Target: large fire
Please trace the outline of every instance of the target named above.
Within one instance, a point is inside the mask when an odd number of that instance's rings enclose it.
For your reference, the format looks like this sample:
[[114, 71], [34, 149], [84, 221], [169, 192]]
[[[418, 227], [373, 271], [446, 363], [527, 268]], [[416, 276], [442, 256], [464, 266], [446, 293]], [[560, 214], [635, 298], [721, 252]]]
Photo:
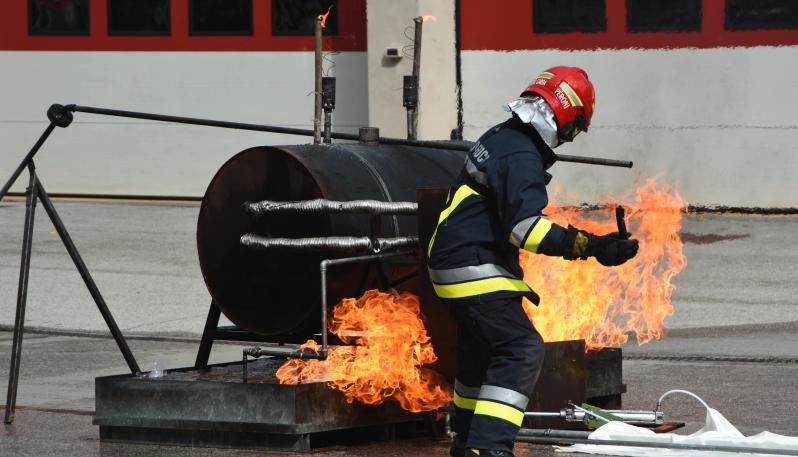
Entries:
[[[626, 227], [640, 243], [640, 251], [636, 257], [620, 267], [605, 268], [592, 259], [574, 262], [521, 252], [521, 261], [526, 280], [541, 297], [540, 307], [524, 302], [527, 313], [546, 341], [585, 339], [589, 350], [626, 343], [630, 332], [635, 333], [638, 344], [663, 337], [663, 319], [673, 312], [670, 300], [674, 287], [670, 280], [687, 265], [678, 233], [686, 202], [668, 186], [658, 186], [655, 180], [648, 180], [629, 195], [621, 199], [627, 211]], [[276, 373], [281, 383], [327, 382], [334, 388], [342, 391], [349, 401], [378, 404], [389, 398], [397, 400], [404, 409], [415, 412], [434, 410], [450, 402], [450, 390], [440, 376], [423, 366], [437, 360], [423, 323], [418, 296], [405, 292], [369, 290], [360, 299], [345, 299], [334, 307], [329, 330], [350, 346], [332, 347], [326, 361], [290, 359]], [[549, 218], [564, 226], [570, 224], [593, 233], [601, 234], [617, 231], [613, 206], [590, 214], [552, 202], [546, 211]], [[312, 339], [302, 347], [307, 350], [318, 350]]]
[[[638, 344], [661, 338], [664, 333], [663, 320], [673, 313], [671, 298], [674, 288], [670, 280], [687, 266], [679, 234], [682, 214], [687, 205], [680, 195], [665, 185], [660, 185], [652, 178], [637, 187], [634, 193], [621, 199], [627, 211], [626, 227], [640, 243], [640, 250], [637, 256], [622, 266], [610, 268], [604, 267], [593, 259], [571, 262], [549, 257], [521, 252], [521, 265], [525, 272], [525, 281], [542, 297], [538, 307], [526, 301], [524, 305], [528, 315], [546, 341], [585, 339], [589, 349], [620, 345], [627, 341], [629, 332], [634, 333]], [[571, 225], [592, 233], [601, 234], [617, 231], [613, 205], [591, 216], [577, 209], [564, 207], [551, 203], [545, 212], [552, 221], [564, 226]]]
[[[288, 384], [311, 382], [328, 382], [330, 386], [343, 392], [349, 402], [356, 400], [368, 404], [379, 404], [389, 397], [397, 400], [404, 409], [413, 412], [430, 411], [445, 406], [451, 399], [449, 391], [442, 378], [435, 372], [422, 366], [437, 360], [421, 317], [419, 298], [412, 293], [391, 291], [386, 293], [371, 289], [358, 299], [345, 299], [335, 306], [329, 326], [330, 331], [338, 336], [344, 343], [356, 345], [331, 348], [325, 361], [290, 359], [276, 373], [281, 383]], [[303, 345], [304, 349], [317, 350], [317, 345], [312, 340]]]

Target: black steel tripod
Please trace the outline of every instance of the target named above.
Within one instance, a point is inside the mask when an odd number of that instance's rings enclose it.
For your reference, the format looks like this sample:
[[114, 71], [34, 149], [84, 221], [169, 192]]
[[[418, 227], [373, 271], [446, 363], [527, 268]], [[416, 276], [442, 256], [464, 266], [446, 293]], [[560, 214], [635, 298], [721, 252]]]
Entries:
[[140, 372], [139, 366], [90, 273], [38, 177], [33, 159], [35, 155], [56, 127], [66, 128], [71, 124], [73, 117], [71, 113], [59, 105], [55, 105], [48, 110], [49, 125], [0, 191], [0, 201], [4, 198], [9, 189], [27, 167], [29, 174], [29, 184], [26, 191], [26, 208], [17, 301], [5, 415], [5, 423], [10, 425], [14, 420], [19, 376], [27, 294], [36, 204], [40, 201], [67, 250], [132, 372], [136, 373]]

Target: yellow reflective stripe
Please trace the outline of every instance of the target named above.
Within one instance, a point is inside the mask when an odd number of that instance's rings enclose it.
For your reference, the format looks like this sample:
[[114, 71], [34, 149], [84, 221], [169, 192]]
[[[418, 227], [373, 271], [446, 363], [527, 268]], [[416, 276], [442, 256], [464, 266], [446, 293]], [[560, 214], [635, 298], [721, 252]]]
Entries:
[[434, 290], [439, 297], [444, 298], [460, 298], [500, 291], [511, 291], [528, 292], [532, 289], [522, 280], [503, 277], [494, 277], [485, 279], [466, 282], [458, 284], [451, 284], [441, 285], [433, 283]]
[[535, 253], [538, 251], [540, 244], [549, 232], [553, 224], [551, 221], [545, 218], [540, 217], [534, 227], [528, 236], [524, 244], [524, 249], [531, 252]]
[[461, 409], [465, 409], [473, 411], [476, 406], [477, 400], [472, 398], [462, 397], [456, 392], [454, 394], [453, 401], [454, 405]]
[[462, 185], [457, 190], [451, 199], [451, 203], [440, 213], [439, 220], [435, 230], [430, 240], [428, 248], [428, 256], [429, 256], [436, 237], [438, 227], [457, 207], [463, 200], [472, 195], [478, 195], [480, 194], [467, 185]]
[[524, 418], [524, 412], [510, 406], [481, 399], [477, 401], [474, 414], [490, 416], [498, 418], [512, 423], [515, 425], [520, 427]]
[[467, 185], [463, 185], [458, 188], [453, 197], [449, 206], [442, 211], [439, 217], [438, 224], [442, 223], [457, 207], [464, 200], [469, 196], [474, 195], [479, 195], [477, 192]]
[[543, 72], [537, 77], [539, 78], [551, 79], [554, 75], [553, 73], [547, 72]]
[[565, 94], [569, 99], [574, 106], [582, 107], [583, 104], [577, 93], [573, 89], [567, 82], [563, 81], [560, 86]]

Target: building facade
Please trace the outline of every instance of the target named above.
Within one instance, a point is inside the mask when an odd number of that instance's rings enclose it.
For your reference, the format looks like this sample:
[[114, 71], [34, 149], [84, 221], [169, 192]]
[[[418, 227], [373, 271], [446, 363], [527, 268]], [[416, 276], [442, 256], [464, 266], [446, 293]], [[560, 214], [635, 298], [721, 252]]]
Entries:
[[[45, 110], [51, 103], [68, 103], [178, 115], [312, 128], [313, 53], [312, 24], [316, 15], [333, 6], [324, 41], [326, 74], [338, 77], [334, 129], [351, 132], [364, 125], [380, 126], [383, 136], [405, 136], [405, 112], [402, 106], [402, 76], [410, 73], [413, 44], [413, 16], [430, 15], [437, 19], [424, 23], [421, 71], [420, 136], [428, 140], [460, 135], [472, 140], [506, 116], [500, 106], [516, 96], [540, 70], [556, 65], [577, 65], [586, 69], [597, 88], [597, 103], [591, 131], [562, 152], [635, 160], [634, 171], [561, 164], [554, 169], [555, 181], [589, 203], [606, 194], [618, 195], [633, 187], [635, 179], [658, 176], [673, 182], [691, 204], [757, 207], [795, 207], [797, 158], [798, 116], [792, 108], [798, 89], [793, 83], [798, 47], [798, 5], [789, 0], [508, 0], [500, 2], [468, 0], [14, 0], [0, 16], [0, 122], [0, 169], [10, 172], [46, 125]], [[308, 142], [306, 138], [132, 121], [79, 114], [73, 127], [55, 133], [38, 157], [39, 170], [51, 192], [75, 193], [200, 196], [218, 166], [238, 151], [254, 145]]]

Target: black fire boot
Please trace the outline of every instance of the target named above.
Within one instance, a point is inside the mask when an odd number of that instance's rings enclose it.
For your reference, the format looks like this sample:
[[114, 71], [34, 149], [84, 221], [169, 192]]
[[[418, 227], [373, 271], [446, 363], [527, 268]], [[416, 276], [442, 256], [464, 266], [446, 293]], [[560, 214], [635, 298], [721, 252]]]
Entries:
[[452, 445], [450, 448], [449, 453], [451, 457], [466, 457], [466, 442], [462, 441], [455, 437]]
[[514, 457], [513, 453], [509, 451], [499, 450], [493, 450], [477, 449], [469, 448], [466, 453], [466, 457]]

